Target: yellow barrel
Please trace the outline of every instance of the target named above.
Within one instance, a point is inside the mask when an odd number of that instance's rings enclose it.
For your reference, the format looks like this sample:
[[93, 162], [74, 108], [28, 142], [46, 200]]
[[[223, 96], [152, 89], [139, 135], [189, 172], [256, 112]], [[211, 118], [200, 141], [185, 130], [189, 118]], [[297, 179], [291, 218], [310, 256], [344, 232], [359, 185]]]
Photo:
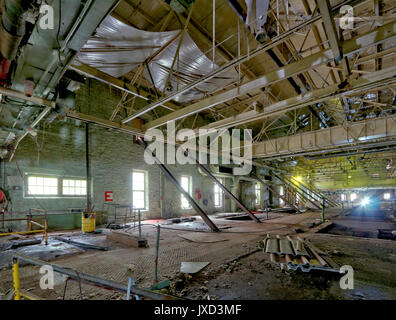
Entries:
[[87, 233], [94, 232], [96, 228], [96, 214], [94, 213], [83, 213], [82, 216], [82, 231], [83, 233]]

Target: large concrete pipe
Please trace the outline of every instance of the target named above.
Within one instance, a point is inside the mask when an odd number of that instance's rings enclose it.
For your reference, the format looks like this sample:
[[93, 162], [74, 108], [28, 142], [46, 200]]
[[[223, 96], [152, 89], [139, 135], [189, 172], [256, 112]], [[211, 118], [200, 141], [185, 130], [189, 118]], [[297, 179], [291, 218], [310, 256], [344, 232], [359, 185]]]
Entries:
[[25, 33], [26, 17], [28, 9], [33, 5], [34, 0], [1, 0], [1, 12], [0, 35], [0, 52], [3, 57], [8, 60], [14, 60], [16, 56], [18, 48]]

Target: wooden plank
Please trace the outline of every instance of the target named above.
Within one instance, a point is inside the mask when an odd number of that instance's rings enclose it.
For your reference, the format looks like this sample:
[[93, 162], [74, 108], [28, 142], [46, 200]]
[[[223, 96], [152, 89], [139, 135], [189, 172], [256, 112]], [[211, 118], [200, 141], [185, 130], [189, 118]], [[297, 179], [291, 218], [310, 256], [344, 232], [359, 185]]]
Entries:
[[114, 232], [109, 233], [106, 235], [106, 239], [121, 243], [129, 246], [138, 247], [147, 247], [147, 240], [142, 238], [139, 238], [135, 236], [122, 232], [112, 231]]

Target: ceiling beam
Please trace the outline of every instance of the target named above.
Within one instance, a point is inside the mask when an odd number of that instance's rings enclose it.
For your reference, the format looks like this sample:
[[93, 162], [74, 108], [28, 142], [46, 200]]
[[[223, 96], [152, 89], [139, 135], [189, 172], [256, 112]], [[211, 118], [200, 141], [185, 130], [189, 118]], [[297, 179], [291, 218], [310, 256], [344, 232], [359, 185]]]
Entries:
[[[147, 90], [141, 87], [137, 91], [136, 87], [127, 82], [111, 76], [99, 70], [84, 64], [78, 66], [74, 65], [70, 66], [69, 69], [73, 70], [85, 76], [99, 81], [109, 85], [122, 91], [130, 94], [149, 102], [150, 98], [149, 97], [153, 95]], [[167, 109], [172, 111], [176, 110], [180, 108], [179, 106], [170, 101], [163, 104], [162, 106]]]
[[[300, 60], [268, 73], [264, 76], [241, 85], [240, 87], [232, 89], [200, 101], [191, 105], [152, 121], [145, 125], [146, 129], [158, 127], [163, 125], [170, 121], [180, 119], [202, 111], [247, 93], [253, 90], [268, 86], [317, 66], [325, 64], [334, 58], [332, 49], [324, 50]], [[396, 22], [392, 22], [365, 34], [343, 42], [343, 51], [345, 55], [350, 55], [363, 50], [369, 47], [382, 42], [396, 35]], [[128, 122], [124, 120], [123, 123]]]
[[372, 89], [372, 86], [383, 86], [384, 82], [391, 81], [396, 82], [393, 78], [396, 73], [396, 66], [374, 72], [369, 75], [364, 75], [356, 79], [350, 81], [345, 89], [340, 89], [339, 85], [335, 84], [330, 86], [315, 90], [293, 97], [278, 102], [264, 108], [263, 112], [251, 111], [239, 114], [210, 124], [201, 128], [203, 129], [213, 129], [228, 128], [247, 123], [256, 121], [286, 113], [287, 112], [310, 105], [344, 96], [350, 96], [368, 88]]
[[289, 136], [269, 140], [253, 144], [253, 150], [252, 152], [253, 158], [262, 158], [282, 156], [282, 157], [295, 155], [321, 152], [326, 153], [333, 152], [344, 147], [353, 148], [370, 144], [372, 147], [386, 143], [395, 145], [396, 129], [396, 115], [360, 121], [350, 124], [347, 126], [337, 126], [325, 129]]

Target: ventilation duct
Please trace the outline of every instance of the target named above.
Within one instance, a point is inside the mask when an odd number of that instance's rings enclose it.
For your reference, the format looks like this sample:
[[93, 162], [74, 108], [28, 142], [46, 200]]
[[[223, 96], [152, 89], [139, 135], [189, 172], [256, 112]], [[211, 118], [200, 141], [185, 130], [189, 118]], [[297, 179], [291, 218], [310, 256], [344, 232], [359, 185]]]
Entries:
[[0, 38], [0, 52], [3, 57], [8, 60], [14, 60], [16, 56], [18, 48], [25, 33], [25, 28], [27, 12], [30, 7], [32, 7], [34, 0], [1, 0], [1, 9]]

